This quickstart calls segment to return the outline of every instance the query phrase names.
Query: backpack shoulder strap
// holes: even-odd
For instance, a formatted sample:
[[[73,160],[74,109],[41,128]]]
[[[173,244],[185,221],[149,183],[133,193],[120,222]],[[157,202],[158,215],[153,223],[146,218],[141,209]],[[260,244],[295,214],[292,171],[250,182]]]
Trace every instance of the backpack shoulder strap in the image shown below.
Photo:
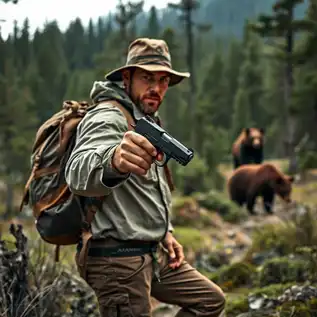
[[[130,112],[121,104],[118,101],[114,100],[109,100],[105,102],[112,104],[115,107],[119,108],[124,115],[128,123],[128,130],[133,130],[133,126],[135,123],[135,121]]]

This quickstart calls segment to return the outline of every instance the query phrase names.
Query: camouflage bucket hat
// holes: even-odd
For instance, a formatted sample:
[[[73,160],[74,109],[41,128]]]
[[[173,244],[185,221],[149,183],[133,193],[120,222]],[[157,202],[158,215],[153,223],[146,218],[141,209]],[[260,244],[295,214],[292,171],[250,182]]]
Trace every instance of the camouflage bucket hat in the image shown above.
[[[133,68],[137,67],[147,71],[153,72],[160,71],[164,71],[168,72],[171,76],[170,86],[176,85],[184,79],[190,77],[190,73],[186,72],[179,72],[172,69],[171,57],[169,51],[167,44],[164,40],[144,38],[139,38],[132,42],[129,47],[126,65],[112,71],[105,76],[106,79],[113,81],[121,81],[122,79],[121,73],[125,69]]]

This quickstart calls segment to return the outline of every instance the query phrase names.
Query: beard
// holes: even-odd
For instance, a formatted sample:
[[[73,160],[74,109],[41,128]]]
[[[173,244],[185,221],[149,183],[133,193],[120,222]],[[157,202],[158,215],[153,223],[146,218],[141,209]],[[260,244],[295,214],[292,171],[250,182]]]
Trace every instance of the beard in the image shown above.
[[[141,97],[142,96],[137,97],[135,101],[136,106],[145,114],[149,115],[153,115],[158,109],[162,101],[160,96],[154,92],[150,92],[152,93],[145,94],[145,95]],[[153,99],[153,101],[149,100],[149,99]],[[149,98],[148,100],[145,99]]]

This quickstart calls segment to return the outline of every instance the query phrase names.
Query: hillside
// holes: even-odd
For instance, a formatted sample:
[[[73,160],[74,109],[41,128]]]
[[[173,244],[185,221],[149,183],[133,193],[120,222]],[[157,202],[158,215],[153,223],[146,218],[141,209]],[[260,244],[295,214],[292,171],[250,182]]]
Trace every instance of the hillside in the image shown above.
[[[200,0],[201,5],[194,15],[194,21],[200,23],[211,23],[213,26],[213,33],[217,35],[238,37],[242,37],[243,27],[246,19],[252,19],[261,13],[269,13],[271,10],[275,0],[265,0],[267,1],[259,0]],[[168,27],[179,28],[179,21],[175,17],[175,11],[167,8],[160,11],[161,23],[161,27]],[[146,13],[139,16],[137,23],[138,28],[142,30],[146,25],[148,16]],[[296,13],[296,17],[303,17],[307,6],[307,0],[305,0],[303,5],[298,6]]]

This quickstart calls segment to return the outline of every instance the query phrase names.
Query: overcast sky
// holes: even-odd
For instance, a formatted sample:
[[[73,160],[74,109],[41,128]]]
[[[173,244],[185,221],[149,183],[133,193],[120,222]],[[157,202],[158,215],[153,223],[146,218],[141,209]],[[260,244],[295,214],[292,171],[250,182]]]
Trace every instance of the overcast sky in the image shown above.
[[[57,20],[60,27],[63,31],[68,26],[69,22],[79,16],[85,25],[91,18],[95,19],[102,15],[107,15],[108,11],[113,11],[118,3],[118,0],[19,0],[18,5],[10,4],[5,4],[0,0],[0,19],[6,20],[1,22],[0,23],[2,36],[6,38],[8,34],[12,32],[13,26],[13,21],[17,20],[19,25],[22,25],[24,19],[28,17],[30,21],[30,28],[31,34],[38,27],[42,27],[45,21]],[[147,11],[153,4],[158,8],[166,7],[168,2],[179,2],[174,0],[144,0],[144,10]],[[128,1],[123,1],[124,3]]]

